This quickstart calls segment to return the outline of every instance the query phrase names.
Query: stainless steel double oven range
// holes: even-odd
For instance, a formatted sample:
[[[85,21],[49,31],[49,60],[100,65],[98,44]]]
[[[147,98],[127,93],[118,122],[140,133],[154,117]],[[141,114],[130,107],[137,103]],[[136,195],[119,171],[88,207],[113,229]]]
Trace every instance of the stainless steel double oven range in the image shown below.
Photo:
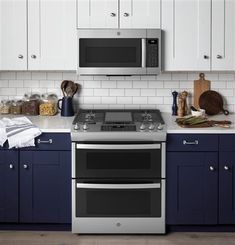
[[[165,147],[166,135],[164,123],[159,110],[150,110],[146,111],[134,110],[125,111],[117,110],[96,110],[92,111],[84,110],[80,110],[74,120],[71,136],[72,136],[72,233],[150,233],[154,234],[161,233],[165,233]]]

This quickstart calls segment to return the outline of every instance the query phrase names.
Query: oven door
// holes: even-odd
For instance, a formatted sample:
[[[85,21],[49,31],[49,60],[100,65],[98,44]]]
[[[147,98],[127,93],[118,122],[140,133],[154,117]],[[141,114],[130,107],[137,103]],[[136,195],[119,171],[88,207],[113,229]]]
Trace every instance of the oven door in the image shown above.
[[[162,180],[157,183],[133,184],[108,184],[86,183],[80,183],[73,179],[73,222],[72,229],[74,233],[165,233],[165,180]]]
[[[81,179],[94,179],[96,182],[100,179],[112,179],[113,181],[119,179],[156,179],[165,178],[165,143],[143,144],[85,144],[73,143],[73,178]]]

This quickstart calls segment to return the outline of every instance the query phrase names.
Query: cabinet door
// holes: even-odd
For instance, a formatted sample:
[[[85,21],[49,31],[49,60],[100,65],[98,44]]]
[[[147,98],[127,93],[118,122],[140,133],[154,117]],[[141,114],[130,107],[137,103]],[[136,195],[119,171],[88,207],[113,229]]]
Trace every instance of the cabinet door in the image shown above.
[[[235,0],[213,0],[212,3],[212,60],[212,70],[235,70],[235,44],[234,46],[235,40]]]
[[[27,70],[27,0],[0,0],[0,70]]]
[[[7,150],[0,150],[0,222],[18,222],[18,155],[17,151]]]
[[[220,173],[219,176],[219,223],[222,224],[235,224],[235,180],[234,182],[235,176],[235,152],[222,152],[220,153],[219,162]]]
[[[21,151],[20,154],[20,222],[29,223],[70,223],[71,221],[71,151]]]
[[[201,152],[194,153],[192,152],[168,152],[167,155],[167,224],[182,225],[180,224],[189,225],[217,224],[217,214],[218,180],[217,157],[217,153]]]
[[[191,1],[185,0],[162,0],[162,28],[164,32],[163,35],[163,70],[169,71],[192,70],[210,70],[210,50],[211,10],[211,0],[195,0]]]
[[[63,0],[59,1],[37,0],[28,0],[28,70],[76,70],[76,58],[77,54],[76,49],[76,0]]]
[[[77,22],[78,20],[77,27],[80,28],[118,28],[118,0],[77,0]]]
[[[160,0],[120,0],[120,28],[160,28],[160,17],[161,19],[160,12],[161,14],[160,7]]]

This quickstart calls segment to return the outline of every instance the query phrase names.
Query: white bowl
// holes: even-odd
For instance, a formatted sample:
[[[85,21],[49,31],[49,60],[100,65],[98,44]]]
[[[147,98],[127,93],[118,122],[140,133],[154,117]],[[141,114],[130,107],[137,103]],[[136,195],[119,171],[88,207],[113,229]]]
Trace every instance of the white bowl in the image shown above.
[[[192,116],[196,116],[197,117],[201,116],[205,116],[205,110],[203,109],[198,109],[200,110],[196,111],[191,110],[191,112]]]

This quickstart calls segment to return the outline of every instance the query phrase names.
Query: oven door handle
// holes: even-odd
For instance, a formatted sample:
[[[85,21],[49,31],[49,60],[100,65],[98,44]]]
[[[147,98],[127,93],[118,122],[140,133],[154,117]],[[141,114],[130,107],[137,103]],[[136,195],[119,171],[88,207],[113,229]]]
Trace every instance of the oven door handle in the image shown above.
[[[144,149],[142,150],[149,149],[161,149],[161,144],[119,144],[115,145],[113,144],[76,144],[76,149],[85,149],[106,150],[139,150]]]
[[[160,183],[146,184],[99,184],[81,183],[77,183],[76,186],[77,188],[92,189],[159,189],[161,188],[161,184]]]

